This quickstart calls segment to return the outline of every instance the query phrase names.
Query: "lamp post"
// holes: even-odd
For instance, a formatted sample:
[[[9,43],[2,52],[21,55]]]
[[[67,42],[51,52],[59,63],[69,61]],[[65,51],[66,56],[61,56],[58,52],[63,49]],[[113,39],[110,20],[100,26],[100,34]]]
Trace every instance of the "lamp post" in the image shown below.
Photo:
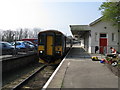
[[[14,32],[13,36],[14,34],[14,43],[15,41],[14,47],[14,51],[15,51],[14,55],[16,56],[16,36]]]

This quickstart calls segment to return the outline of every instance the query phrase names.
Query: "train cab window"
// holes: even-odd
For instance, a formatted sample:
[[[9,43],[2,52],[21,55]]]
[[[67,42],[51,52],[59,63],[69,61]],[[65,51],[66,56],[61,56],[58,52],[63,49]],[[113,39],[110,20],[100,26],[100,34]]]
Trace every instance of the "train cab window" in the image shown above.
[[[58,34],[57,33],[55,40],[55,45],[62,45],[62,35]]]
[[[41,34],[39,38],[39,43],[40,45],[44,45],[45,43],[45,35],[43,34]]]

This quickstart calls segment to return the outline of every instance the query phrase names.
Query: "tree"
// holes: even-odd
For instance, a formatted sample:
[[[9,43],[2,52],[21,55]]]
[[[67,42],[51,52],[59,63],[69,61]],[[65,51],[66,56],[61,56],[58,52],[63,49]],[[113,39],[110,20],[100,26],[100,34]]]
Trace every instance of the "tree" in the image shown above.
[[[37,38],[38,36],[38,34],[41,30],[41,28],[33,28],[33,36],[34,34],[33,38]]]
[[[29,29],[27,28],[25,28],[24,31],[23,38],[27,38],[28,37],[28,33]]]
[[[0,31],[0,41],[2,41],[3,32],[0,28],[1,33]]]
[[[10,30],[5,30],[7,31],[3,31],[2,34],[2,41],[6,41],[11,42],[14,40],[14,31]]]
[[[24,30],[20,29],[19,34],[19,40],[23,39],[22,38],[23,31]]]
[[[112,25],[116,25],[120,26],[117,24],[120,24],[120,2],[103,2],[101,6],[100,5],[99,10],[101,10],[102,11],[103,19],[109,21],[110,21],[114,24]]]

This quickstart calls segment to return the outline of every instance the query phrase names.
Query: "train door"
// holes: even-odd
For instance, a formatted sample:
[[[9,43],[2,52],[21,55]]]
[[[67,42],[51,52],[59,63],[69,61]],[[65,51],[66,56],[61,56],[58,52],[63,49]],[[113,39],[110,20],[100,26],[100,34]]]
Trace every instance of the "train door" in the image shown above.
[[[100,53],[102,54],[107,53],[107,34],[106,33],[102,33],[101,35],[100,33],[100,44],[99,42],[100,46]]]
[[[51,35],[47,35],[47,40],[46,53],[48,55],[53,55],[53,36]]]

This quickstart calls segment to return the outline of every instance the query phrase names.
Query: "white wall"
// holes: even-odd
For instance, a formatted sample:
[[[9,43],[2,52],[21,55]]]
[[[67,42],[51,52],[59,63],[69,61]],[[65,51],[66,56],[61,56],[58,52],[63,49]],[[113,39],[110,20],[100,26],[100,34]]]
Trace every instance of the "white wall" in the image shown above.
[[[79,40],[81,41],[81,46],[84,47],[84,40],[83,39]]]
[[[107,41],[108,45],[109,46],[113,46],[114,48],[114,45],[117,50],[118,48],[117,44],[118,42],[118,28],[113,26],[112,25],[111,23],[103,21],[101,21],[97,23],[92,26],[90,26],[91,28],[91,52],[94,53],[95,52],[94,48],[95,46],[99,46],[99,34],[102,33],[106,33],[107,34],[108,42]],[[114,41],[112,41],[112,33],[115,33],[116,37],[116,40]],[[104,28],[105,26],[106,28],[107,29]],[[98,35],[95,35],[96,34]]]
[[[91,50],[92,49],[91,46],[91,34],[89,37],[89,44],[88,53],[92,53]],[[90,33],[91,33],[91,32],[90,31]]]
[[[85,46],[84,47],[86,51],[89,51],[89,32],[86,32],[85,36],[84,37],[84,44]]]

